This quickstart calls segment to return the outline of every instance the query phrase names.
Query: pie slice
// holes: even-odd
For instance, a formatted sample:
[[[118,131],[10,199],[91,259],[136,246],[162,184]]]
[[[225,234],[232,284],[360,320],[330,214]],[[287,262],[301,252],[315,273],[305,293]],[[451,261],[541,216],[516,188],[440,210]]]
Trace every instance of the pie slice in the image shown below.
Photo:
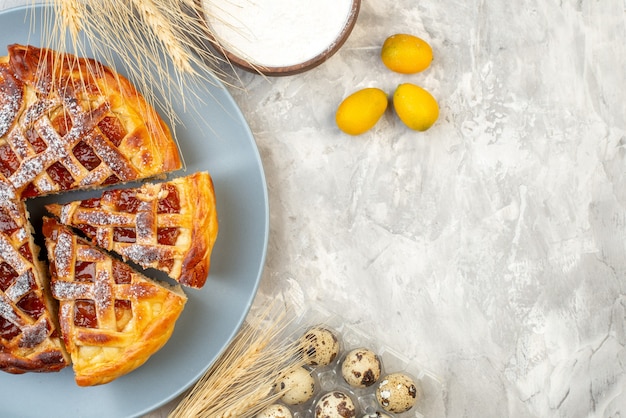
[[[59,300],[59,323],[64,342],[72,360],[76,381],[79,386],[89,386],[107,383],[139,367],[168,341],[174,329],[175,323],[184,308],[187,299],[179,286],[173,287],[158,283],[140,274],[127,265],[78,237],[67,227],[50,218],[43,218],[43,230],[50,263],[51,289],[53,297]]]
[[[145,268],[155,268],[165,272],[172,278],[187,286],[199,288],[205,284],[209,270],[211,253],[218,231],[218,223],[213,185],[210,175],[205,172],[200,172],[158,184],[145,184],[137,188],[109,190],[97,198],[61,204],[47,204],[46,209],[57,217],[61,223],[80,229],[95,245],[119,254],[126,260],[130,260]]]
[[[0,173],[7,177],[22,197],[27,198],[68,190],[120,183],[154,176],[179,169],[181,164],[177,146],[164,122],[129,81],[111,69],[94,60],[30,46],[9,45],[8,56],[0,57]]]
[[[47,286],[46,271],[38,260],[38,249],[34,243],[24,203],[18,200],[15,192],[7,180],[0,174],[0,370],[16,374],[28,372],[48,372],[57,371],[69,365],[69,358],[63,346],[58,329],[55,310]]]

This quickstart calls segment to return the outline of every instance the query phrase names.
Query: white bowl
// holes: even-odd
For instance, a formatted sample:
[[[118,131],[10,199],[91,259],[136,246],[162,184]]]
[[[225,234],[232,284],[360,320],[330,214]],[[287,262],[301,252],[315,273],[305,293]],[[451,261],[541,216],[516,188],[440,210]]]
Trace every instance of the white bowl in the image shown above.
[[[323,5],[320,0],[316,1],[307,0],[286,2],[280,0],[201,0],[201,9],[213,48],[227,59],[230,63],[249,71],[270,76],[284,76],[296,74],[309,70],[325,62],[341,48],[351,33],[359,13],[361,0],[327,0],[329,4]],[[290,10],[277,10],[275,6],[282,3],[290,5]]]

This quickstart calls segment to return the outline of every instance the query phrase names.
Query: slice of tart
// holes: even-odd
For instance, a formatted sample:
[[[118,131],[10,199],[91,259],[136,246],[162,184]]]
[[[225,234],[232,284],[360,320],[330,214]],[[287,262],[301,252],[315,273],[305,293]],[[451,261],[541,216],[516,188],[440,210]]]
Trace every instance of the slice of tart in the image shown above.
[[[90,188],[95,186],[121,183],[154,176],[178,169],[182,166],[177,146],[163,120],[128,80],[95,60],[31,46],[9,45],[7,57],[0,57],[0,173],[7,177],[22,197],[27,198],[68,190]]]
[[[49,294],[46,271],[38,260],[38,248],[34,243],[24,203],[18,200],[15,191],[5,178],[0,174],[0,370],[16,374],[28,372],[48,372],[57,371],[69,365],[69,358],[63,346],[58,329],[55,305]]]
[[[43,229],[50,266],[52,296],[59,301],[59,323],[65,345],[71,357],[76,381],[79,386],[89,386],[107,383],[134,370],[143,364],[168,341],[187,300],[179,286],[173,287],[158,283],[140,274],[127,265],[75,235],[70,229],[51,218],[43,218]]]
[[[172,278],[187,286],[199,288],[205,284],[209,270],[211,253],[218,233],[218,223],[213,185],[210,175],[205,172],[199,172],[188,176],[177,178],[167,182],[145,184],[140,187],[105,191],[100,197],[63,204],[50,204],[45,208],[57,217],[62,223],[79,229],[96,245],[109,251],[113,251],[145,268],[155,268],[165,272]]]

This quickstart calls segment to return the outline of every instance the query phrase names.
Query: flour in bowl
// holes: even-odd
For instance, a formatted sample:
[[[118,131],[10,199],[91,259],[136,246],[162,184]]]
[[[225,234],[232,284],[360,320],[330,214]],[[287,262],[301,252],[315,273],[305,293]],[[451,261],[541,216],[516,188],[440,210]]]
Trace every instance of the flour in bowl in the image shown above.
[[[221,44],[231,52],[253,64],[269,67],[283,67],[302,63],[314,58],[332,47],[344,28],[351,12],[352,0],[203,0],[204,13],[213,33]]]

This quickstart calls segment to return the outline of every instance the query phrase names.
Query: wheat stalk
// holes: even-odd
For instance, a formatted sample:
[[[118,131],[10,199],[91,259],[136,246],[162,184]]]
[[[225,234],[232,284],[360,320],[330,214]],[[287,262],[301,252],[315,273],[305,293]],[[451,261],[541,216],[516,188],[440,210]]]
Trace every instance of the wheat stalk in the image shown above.
[[[183,418],[200,417],[223,418],[235,417],[240,418],[251,417],[278,400],[284,393],[274,388],[279,376],[303,365],[302,360],[298,353],[299,348],[294,339],[291,343],[285,331],[290,322],[285,311],[276,313],[276,308],[280,305],[276,302],[244,325],[226,351],[195,385],[178,405],[170,414],[168,418]]]
[[[144,20],[152,32],[165,48],[174,64],[177,69],[183,73],[193,73],[194,71],[190,63],[191,59],[188,50],[184,49],[181,44],[177,39],[171,26],[171,22],[164,17],[164,13],[161,12],[153,0],[131,0],[142,19]]]
[[[215,37],[203,18],[204,9],[201,2],[193,0],[46,0],[54,12],[52,16],[45,16],[42,25],[44,46],[59,51],[66,51],[69,45],[73,54],[84,56],[90,49],[95,58],[118,72],[116,66],[121,65],[128,77],[152,106],[162,109],[173,130],[181,120],[174,104],[179,102],[185,111],[187,99],[190,95],[197,99],[202,91],[209,92],[217,79],[225,84],[236,87],[242,84],[236,72],[224,56],[214,53],[212,47]]]

